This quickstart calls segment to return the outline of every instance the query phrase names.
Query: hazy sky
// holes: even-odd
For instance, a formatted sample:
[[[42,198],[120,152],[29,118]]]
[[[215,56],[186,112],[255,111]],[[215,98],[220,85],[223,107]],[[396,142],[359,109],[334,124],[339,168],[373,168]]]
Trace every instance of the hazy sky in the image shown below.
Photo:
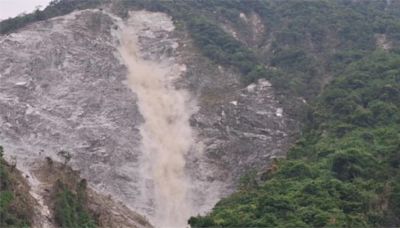
[[[48,4],[51,0],[0,0],[0,20],[5,19],[16,16],[24,12],[28,13],[32,12],[35,8],[35,7],[40,5],[43,7],[47,6]]]

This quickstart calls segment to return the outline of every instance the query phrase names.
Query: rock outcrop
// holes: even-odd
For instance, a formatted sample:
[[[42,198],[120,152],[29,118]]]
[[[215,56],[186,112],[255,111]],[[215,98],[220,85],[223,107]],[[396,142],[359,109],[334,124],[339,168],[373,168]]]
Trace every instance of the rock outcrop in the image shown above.
[[[130,208],[152,219],[154,212],[154,197],[150,194],[152,186],[142,189],[143,178],[141,174],[142,138],[140,131],[145,119],[138,106],[138,96],[127,84],[128,68],[124,65],[119,50],[120,42],[118,35],[124,20],[102,10],[85,10],[30,25],[14,33],[0,37],[0,143],[6,148],[6,159],[16,158],[18,168],[29,175],[35,163],[47,156],[60,161],[57,152],[64,150],[72,154],[70,165],[80,172],[94,190],[110,195]],[[244,88],[239,79],[240,75],[236,70],[216,65],[200,54],[187,33],[182,29],[173,29],[172,19],[165,14],[142,11],[131,13],[138,16],[136,33],[140,34],[137,41],[142,58],[157,62],[172,61],[181,76],[172,79],[175,88],[188,90],[194,105],[190,122],[195,139],[189,151],[185,155],[185,174],[190,183],[189,200],[196,210],[193,214],[207,212],[221,198],[234,190],[241,175],[252,169],[257,169],[266,165],[272,157],[284,156],[296,127],[295,121],[290,119],[282,108],[269,82],[264,80]]]

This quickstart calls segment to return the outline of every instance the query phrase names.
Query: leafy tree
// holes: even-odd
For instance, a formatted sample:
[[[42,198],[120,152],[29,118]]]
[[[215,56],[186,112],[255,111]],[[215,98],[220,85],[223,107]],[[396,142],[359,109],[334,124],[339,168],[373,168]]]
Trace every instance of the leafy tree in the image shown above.
[[[56,195],[54,212],[55,214],[55,219],[57,223],[60,227],[82,228],[91,228],[96,227],[96,223],[85,207],[86,203],[86,182],[82,181],[78,186],[77,193],[72,192],[65,184],[58,180],[55,187]]]

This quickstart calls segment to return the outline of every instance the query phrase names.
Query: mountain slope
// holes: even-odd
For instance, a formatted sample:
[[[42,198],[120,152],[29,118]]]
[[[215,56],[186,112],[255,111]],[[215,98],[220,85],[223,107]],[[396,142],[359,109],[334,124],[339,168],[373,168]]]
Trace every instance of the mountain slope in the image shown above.
[[[296,123],[282,108],[270,83],[264,80],[252,84],[247,87],[242,84],[239,71],[234,67],[213,62],[200,52],[189,32],[165,13],[135,10],[126,15],[118,14],[112,7],[103,4],[103,8],[75,11],[67,15],[36,21],[0,37],[0,49],[5,55],[0,56],[1,83],[0,88],[1,124],[0,139],[6,150],[5,159],[15,156],[18,161],[17,167],[31,176],[32,168],[46,157],[60,161],[59,151],[69,151],[71,158],[70,165],[88,181],[88,185],[100,193],[112,195],[113,199],[124,202],[127,206],[144,215],[154,224],[177,220],[164,215],[164,206],[172,204],[169,208],[178,208],[179,200],[168,200],[184,196],[186,211],[168,210],[167,214],[187,215],[178,224],[186,223],[189,216],[208,211],[220,198],[233,192],[241,175],[251,168],[263,167],[269,163],[271,157],[284,156],[296,130]],[[128,67],[136,61],[147,64],[146,70]],[[41,182],[30,179],[34,189],[40,190]],[[176,188],[182,193],[179,197],[171,190]],[[189,113],[185,118],[181,119],[183,113]],[[185,183],[178,187],[173,183]],[[156,111],[147,112],[154,107]],[[159,197],[167,193],[168,197]]]
[[[395,227],[400,225],[399,208],[400,184],[399,167],[400,117],[398,107],[400,95],[399,77],[400,55],[395,53],[391,54],[378,51],[349,66],[344,73],[331,83],[317,100],[311,115],[313,127],[309,128],[290,151],[286,160],[277,161],[274,168],[263,174],[264,180],[257,186],[245,186],[238,192],[218,203],[211,214],[205,217],[192,218],[190,222],[193,227],[233,226],[248,227],[320,227],[324,226],[375,227],[380,226]]]
[[[195,134],[187,134],[191,149],[185,152],[185,175],[189,181],[190,201],[195,213],[205,213],[219,199],[239,188],[239,192],[221,201],[209,216],[190,219],[192,226],[267,226],[276,225],[311,226],[338,225],[361,226],[398,226],[398,161],[398,115],[397,47],[400,37],[400,3],[396,1],[321,0],[281,1],[266,0],[172,1],[150,0],[94,1],[61,0],[53,2],[46,10],[0,22],[0,49],[12,58],[3,57],[0,72],[5,83],[0,86],[0,107],[5,110],[0,117],[3,125],[0,136],[10,155],[16,154],[24,161],[31,156],[40,159],[45,154],[56,158],[54,152],[66,148],[74,154],[71,162],[98,190],[111,193],[131,207],[151,217],[156,215],[153,194],[155,184],[151,172],[142,173],[143,167],[151,167],[156,159],[142,159],[146,154],[141,147],[144,137],[142,127],[146,121],[137,87],[123,84],[130,70],[119,55],[121,29],[133,17],[137,19],[132,36],[138,50],[131,51],[145,61],[153,61],[157,69],[167,61],[171,67],[178,66],[173,83],[168,84],[169,89],[188,91],[188,100],[191,116],[185,123]],[[291,146],[287,161],[275,158],[284,156]],[[173,123],[175,115],[170,115],[166,122]],[[52,54],[47,46],[59,50]],[[299,122],[303,130],[298,136]],[[32,146],[38,153],[30,153]],[[293,146],[295,137],[299,142]]]

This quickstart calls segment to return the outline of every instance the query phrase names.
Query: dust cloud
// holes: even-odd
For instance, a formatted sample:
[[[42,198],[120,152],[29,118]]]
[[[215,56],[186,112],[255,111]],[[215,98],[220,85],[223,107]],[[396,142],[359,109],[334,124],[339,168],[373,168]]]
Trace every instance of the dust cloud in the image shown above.
[[[140,129],[143,155],[141,163],[143,176],[152,182],[144,187],[145,194],[154,194],[148,197],[154,198],[154,214],[152,221],[156,227],[186,227],[188,218],[192,215],[192,208],[188,199],[189,184],[185,176],[185,155],[190,149],[194,142],[192,130],[189,123],[189,119],[192,114],[188,105],[189,94],[184,90],[175,88],[170,75],[173,71],[170,65],[143,59],[139,55],[137,35],[133,27],[126,25],[122,30],[121,38],[120,53],[128,70],[128,85],[137,96],[139,109],[144,118],[144,122]]]

